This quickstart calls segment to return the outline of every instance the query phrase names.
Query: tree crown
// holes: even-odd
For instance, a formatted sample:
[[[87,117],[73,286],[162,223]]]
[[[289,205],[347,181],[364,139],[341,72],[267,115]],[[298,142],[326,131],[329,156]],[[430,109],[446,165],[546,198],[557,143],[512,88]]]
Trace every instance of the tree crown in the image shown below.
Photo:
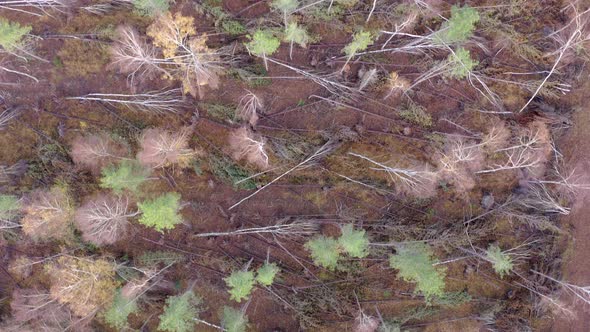
[[[138,207],[142,214],[139,220],[140,223],[148,227],[151,227],[160,232],[174,228],[178,224],[182,222],[182,218],[179,214],[180,204],[179,204],[181,196],[177,193],[166,193],[152,200],[148,200],[140,203],[138,203]]]
[[[228,306],[224,306],[223,311],[221,322],[223,328],[228,332],[245,332],[248,324],[248,319],[246,315],[242,311]]]
[[[486,257],[492,264],[495,272],[502,277],[509,274],[513,270],[514,266],[513,261],[509,254],[502,251],[499,246],[495,245],[490,245],[486,252]]]
[[[132,192],[137,192],[141,184],[146,181],[149,174],[149,170],[145,169],[141,165],[134,161],[126,161],[126,160],[118,164],[105,167],[102,171],[102,176],[100,180],[100,188],[111,189],[116,193],[121,194],[124,190],[128,190]]]
[[[202,299],[191,290],[190,290],[179,296],[173,296],[166,299],[166,305],[164,309],[164,313],[160,315],[160,322],[158,326],[158,331],[177,332],[186,332],[193,331],[195,322],[193,318],[197,316]]]
[[[22,26],[16,22],[11,22],[5,19],[0,18],[0,44],[5,50],[9,52],[13,51],[21,45],[25,36],[32,30],[32,26]]]
[[[243,299],[247,298],[250,294],[254,286],[255,280],[254,276],[254,272],[250,271],[234,271],[230,276],[224,279],[228,287],[230,287],[229,293],[232,300],[239,302]]]
[[[280,44],[279,38],[278,40],[271,31],[263,30],[257,30],[252,37],[250,42],[245,44],[248,50],[253,54],[259,56],[265,56],[272,55],[279,48]]]
[[[279,271],[280,270],[278,266],[274,263],[269,263],[267,262],[257,270],[256,281],[262,285],[265,286],[270,286],[273,282],[276,275]]]

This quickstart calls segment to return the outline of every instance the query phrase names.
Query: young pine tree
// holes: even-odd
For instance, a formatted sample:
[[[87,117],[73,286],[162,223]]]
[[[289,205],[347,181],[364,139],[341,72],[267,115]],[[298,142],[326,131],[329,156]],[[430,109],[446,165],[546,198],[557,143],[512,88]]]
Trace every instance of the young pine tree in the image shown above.
[[[328,237],[322,235],[314,238],[310,240],[305,244],[305,248],[310,252],[313,260],[315,264],[326,268],[330,270],[334,270],[337,266],[340,258],[340,247],[338,242],[336,239]]]
[[[373,36],[370,32],[364,31],[360,31],[355,33],[352,41],[343,48],[343,52],[347,55],[347,59],[345,65],[343,66],[343,70],[351,59],[360,51],[363,51],[367,49],[367,47],[373,43]]]
[[[271,263],[265,262],[265,264],[259,268],[258,268],[256,277],[256,281],[260,284],[267,287],[271,285],[272,285],[273,282],[276,275],[280,270],[278,266],[274,263]]]
[[[279,39],[275,37],[271,31],[263,30],[257,30],[251,38],[251,41],[245,44],[245,45],[249,52],[257,56],[262,57],[265,65],[266,70],[268,70],[267,56],[271,55],[276,52],[280,45]]]
[[[124,190],[128,190],[132,192],[137,192],[140,185],[148,179],[149,171],[136,162],[134,161],[129,161],[125,160],[118,164],[105,167],[102,171],[102,176],[100,180],[100,188],[111,189],[117,194],[121,194]]]
[[[443,24],[440,30],[436,33],[435,37],[442,43],[447,44],[464,42],[472,36],[475,29],[475,25],[479,20],[480,18],[477,10],[468,6],[462,7],[452,6],[451,11],[451,18]]]
[[[0,45],[5,51],[9,52],[13,52],[22,46],[24,38],[33,28],[30,26],[22,26],[16,22],[11,22],[3,18],[0,18]]]
[[[403,280],[416,283],[416,291],[422,293],[428,302],[434,296],[442,296],[444,293],[445,282],[444,281],[445,274],[444,269],[433,266],[436,262],[434,255],[429,246],[423,243],[411,243],[402,245],[396,248],[396,254],[390,256],[390,267],[399,270],[399,275]]]
[[[152,200],[148,200],[137,204],[139,209],[142,214],[139,220],[140,223],[148,227],[151,227],[160,232],[167,230],[173,229],[177,224],[182,223],[182,216],[178,213],[180,209],[180,200],[181,196],[177,193],[166,193]]]
[[[164,313],[160,315],[160,322],[158,326],[158,331],[175,332],[190,332],[194,330],[195,321],[192,319],[198,316],[199,311],[199,307],[202,303],[202,299],[191,290],[190,290],[179,296],[173,296],[166,299],[166,305],[164,309]]]
[[[2,221],[8,222],[12,220],[17,216],[19,211],[21,207],[20,200],[16,196],[10,195],[0,195],[0,226],[2,225]]]
[[[111,327],[120,331],[125,329],[128,325],[128,316],[138,310],[137,303],[135,299],[129,299],[122,295],[121,289],[118,289],[116,293],[112,303],[103,314],[105,322]]]
[[[369,253],[369,240],[366,234],[365,230],[355,230],[352,224],[348,224],[342,227],[342,233],[338,241],[339,244],[344,250],[347,253],[352,257],[358,258],[362,258],[366,257]]]
[[[254,272],[250,271],[234,271],[230,276],[224,279],[224,280],[229,288],[230,299],[240,302],[249,296],[253,288],[255,283]]]
[[[306,48],[308,43],[310,42],[311,38],[305,28],[301,27],[295,22],[291,22],[286,26],[285,33],[283,39],[285,42],[289,42],[290,46],[289,55],[292,60],[292,56],[293,44],[297,44],[303,48]]]
[[[223,311],[221,322],[222,328],[223,326],[224,331],[231,332],[245,332],[248,324],[248,319],[246,315],[240,310],[235,309],[231,307],[224,306]]]
[[[495,272],[502,278],[506,275],[510,274],[514,267],[514,264],[511,256],[503,251],[496,245],[490,245],[486,252],[486,257],[488,261],[492,263]]]

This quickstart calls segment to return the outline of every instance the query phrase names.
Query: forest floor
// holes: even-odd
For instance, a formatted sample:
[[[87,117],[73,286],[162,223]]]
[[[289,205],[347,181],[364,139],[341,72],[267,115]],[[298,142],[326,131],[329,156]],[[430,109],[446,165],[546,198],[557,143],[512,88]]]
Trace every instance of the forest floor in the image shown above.
[[[574,284],[586,285],[590,280],[590,234],[590,192],[586,190],[581,190],[577,195],[570,214],[562,219],[563,225],[571,228],[571,241],[565,257],[564,272],[565,279]],[[576,104],[581,105],[573,115],[573,126],[567,133],[560,144],[564,152],[566,162],[571,169],[580,170],[585,179],[590,178],[590,130],[590,106],[583,102],[590,98],[590,82],[586,81],[571,97],[578,99]],[[577,302],[574,296],[566,295],[565,300],[567,305],[573,307],[573,315],[564,313],[557,316],[551,330],[558,332],[573,331],[590,331],[590,312],[587,307]]]

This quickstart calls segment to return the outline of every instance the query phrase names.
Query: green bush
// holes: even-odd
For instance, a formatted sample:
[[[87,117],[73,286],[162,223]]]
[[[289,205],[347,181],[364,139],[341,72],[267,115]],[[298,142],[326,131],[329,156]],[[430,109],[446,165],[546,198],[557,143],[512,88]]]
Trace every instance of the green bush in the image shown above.
[[[262,285],[265,286],[270,286],[273,282],[276,275],[279,271],[280,270],[278,266],[274,263],[270,263],[266,262],[263,266],[260,267],[257,271],[256,281]]]
[[[471,71],[477,66],[479,62],[471,58],[470,52],[462,47],[460,47],[453,53],[449,54],[447,60],[450,66],[450,71],[446,76],[457,79],[462,79],[468,76]]]
[[[462,7],[452,6],[451,11],[451,18],[442,25],[441,29],[436,35],[440,42],[448,44],[451,43],[459,43],[468,40],[472,35],[475,29],[475,25],[479,20],[479,15],[477,10],[468,6]]]
[[[487,260],[491,262],[496,273],[502,278],[507,275],[513,270],[514,266],[512,259],[508,254],[504,252],[496,245],[490,245],[486,252],[486,256]]]
[[[138,308],[136,301],[132,299],[128,299],[122,296],[120,288],[116,293],[113,302],[109,308],[105,311],[104,316],[105,321],[109,326],[118,330],[121,330],[127,327],[128,321],[128,316],[132,313],[136,312]]]
[[[353,225],[351,224],[346,224],[342,229],[342,234],[338,241],[339,245],[343,248],[346,253],[353,257],[360,258],[366,257],[369,253],[368,249],[369,247],[369,239],[364,230],[354,230]]]
[[[134,161],[124,161],[116,165],[111,165],[102,169],[102,176],[100,180],[100,188],[111,189],[116,193],[119,194],[126,190],[133,192],[137,192],[141,184],[146,181],[149,174],[149,170],[145,169],[138,163]]]
[[[241,311],[228,306],[224,306],[223,311],[223,315],[221,320],[221,324],[225,331],[230,332],[245,332],[248,324],[248,319],[246,315]]]
[[[3,220],[7,221],[11,220],[17,216],[21,206],[19,199],[15,196],[11,195],[0,195],[0,220]]]
[[[133,0],[133,5],[136,11],[140,15],[153,17],[168,11],[170,3],[170,0]]]
[[[0,44],[6,51],[11,52],[20,47],[22,43],[25,36],[32,30],[32,26],[22,26],[16,22],[11,22],[3,18],[0,18]]]
[[[330,270],[334,270],[337,266],[340,258],[340,247],[338,241],[335,239],[327,237],[320,235],[310,240],[305,244],[305,248],[310,251],[313,260],[315,264],[326,268]]]
[[[158,331],[179,332],[185,332],[194,331],[194,326],[195,322],[193,318],[197,317],[202,299],[191,290],[184,293],[183,295],[170,297],[166,299],[166,305],[164,309],[164,313],[160,315],[160,322],[158,326]]]
[[[416,283],[416,291],[422,292],[427,302],[434,296],[442,296],[444,293],[445,282],[444,281],[445,274],[444,269],[433,266],[437,261],[433,256],[434,255],[429,246],[423,243],[411,243],[398,246],[396,249],[396,254],[390,256],[390,267],[399,270],[399,275],[403,280]]]
[[[152,227],[159,232],[163,232],[165,230],[173,229],[177,224],[182,223],[182,218],[178,212],[180,208],[179,202],[181,197],[179,193],[166,193],[154,199],[138,203],[138,208],[142,214],[139,220],[140,223],[148,227]]]
[[[224,280],[229,288],[230,298],[238,302],[241,302],[241,300],[247,298],[250,294],[254,286],[255,280],[254,276],[254,272],[250,271],[234,271],[230,276],[224,279]]]

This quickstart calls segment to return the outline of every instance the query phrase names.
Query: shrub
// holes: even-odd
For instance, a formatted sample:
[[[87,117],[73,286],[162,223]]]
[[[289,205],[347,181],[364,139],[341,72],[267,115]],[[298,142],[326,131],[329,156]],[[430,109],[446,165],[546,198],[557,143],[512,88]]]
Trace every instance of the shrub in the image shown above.
[[[280,270],[278,266],[274,263],[269,263],[267,262],[257,270],[256,281],[260,284],[264,286],[270,286],[273,282],[276,275],[279,271]]]
[[[245,332],[248,324],[248,319],[246,315],[240,310],[235,309],[231,307],[224,306],[223,311],[223,315],[221,320],[221,324],[225,331],[230,332]]]
[[[32,30],[32,26],[22,26],[16,22],[11,22],[3,18],[0,18],[0,44],[7,52],[11,52],[20,47],[23,41],[23,38]]]
[[[354,230],[353,226],[352,224],[348,224],[342,227],[342,235],[338,240],[338,244],[342,247],[344,251],[353,257],[360,258],[365,258],[368,254],[369,240],[366,234],[365,230]]]
[[[199,296],[195,295],[193,291],[191,290],[179,296],[170,297],[166,299],[166,305],[164,309],[164,313],[160,315],[160,322],[158,326],[158,331],[179,332],[183,332],[194,331],[194,327],[195,321],[192,319],[197,316],[202,300]]]
[[[433,122],[432,117],[427,113],[425,108],[422,106],[413,102],[410,102],[404,106],[399,112],[400,117],[410,122],[427,128],[432,126]]]
[[[0,195],[0,221],[9,221],[13,219],[18,215],[18,211],[20,210],[21,206],[19,199],[15,196],[11,195]]]
[[[471,59],[470,52],[462,47],[460,47],[453,53],[449,54],[447,61],[450,66],[450,71],[446,76],[457,79],[462,79],[468,76],[469,74],[479,63],[478,61]]]
[[[425,243],[411,243],[398,246],[396,249],[396,254],[390,256],[390,267],[399,270],[399,275],[403,280],[416,283],[416,290],[422,293],[428,302],[434,296],[442,296],[444,293],[445,282],[444,281],[445,274],[443,269],[438,269],[433,266],[436,262],[433,254],[430,248]]]
[[[182,218],[178,213],[180,207],[179,203],[181,196],[177,193],[166,193],[154,199],[138,203],[139,210],[142,214],[139,220],[140,223],[148,227],[151,227],[160,232],[164,230],[173,229],[177,224],[182,223]]]
[[[234,271],[230,276],[224,279],[228,287],[230,287],[229,294],[230,292],[230,299],[240,302],[249,296],[254,286],[255,281],[254,277],[254,273],[251,271]]]
[[[335,239],[327,237],[322,235],[310,240],[305,244],[305,248],[310,251],[313,260],[315,264],[324,267],[328,269],[333,270],[337,267],[340,256],[340,249],[338,241]]]
[[[475,28],[475,24],[479,21],[479,15],[477,10],[468,6],[462,7],[452,6],[451,11],[451,18],[443,24],[440,31],[436,35],[442,43],[459,43],[465,41],[471,37]]]
[[[128,299],[122,295],[121,289],[116,291],[116,293],[113,302],[109,308],[105,311],[104,316],[104,320],[109,326],[118,330],[122,330],[127,327],[128,322],[127,322],[129,314],[136,312],[138,309],[137,302],[133,299]]]
[[[504,252],[496,245],[490,245],[486,252],[486,257],[489,262],[491,262],[496,273],[502,278],[507,275],[512,271],[514,267],[512,259],[508,254]]]
[[[137,13],[143,16],[148,16],[153,17],[157,15],[168,11],[169,5],[170,0],[133,0],[133,5]]]
[[[125,160],[118,164],[105,167],[102,171],[102,176],[100,180],[100,188],[111,189],[116,193],[121,194],[124,190],[128,190],[132,192],[137,192],[141,184],[146,181],[149,174],[149,170],[145,169],[138,163],[134,161],[129,161]]]

